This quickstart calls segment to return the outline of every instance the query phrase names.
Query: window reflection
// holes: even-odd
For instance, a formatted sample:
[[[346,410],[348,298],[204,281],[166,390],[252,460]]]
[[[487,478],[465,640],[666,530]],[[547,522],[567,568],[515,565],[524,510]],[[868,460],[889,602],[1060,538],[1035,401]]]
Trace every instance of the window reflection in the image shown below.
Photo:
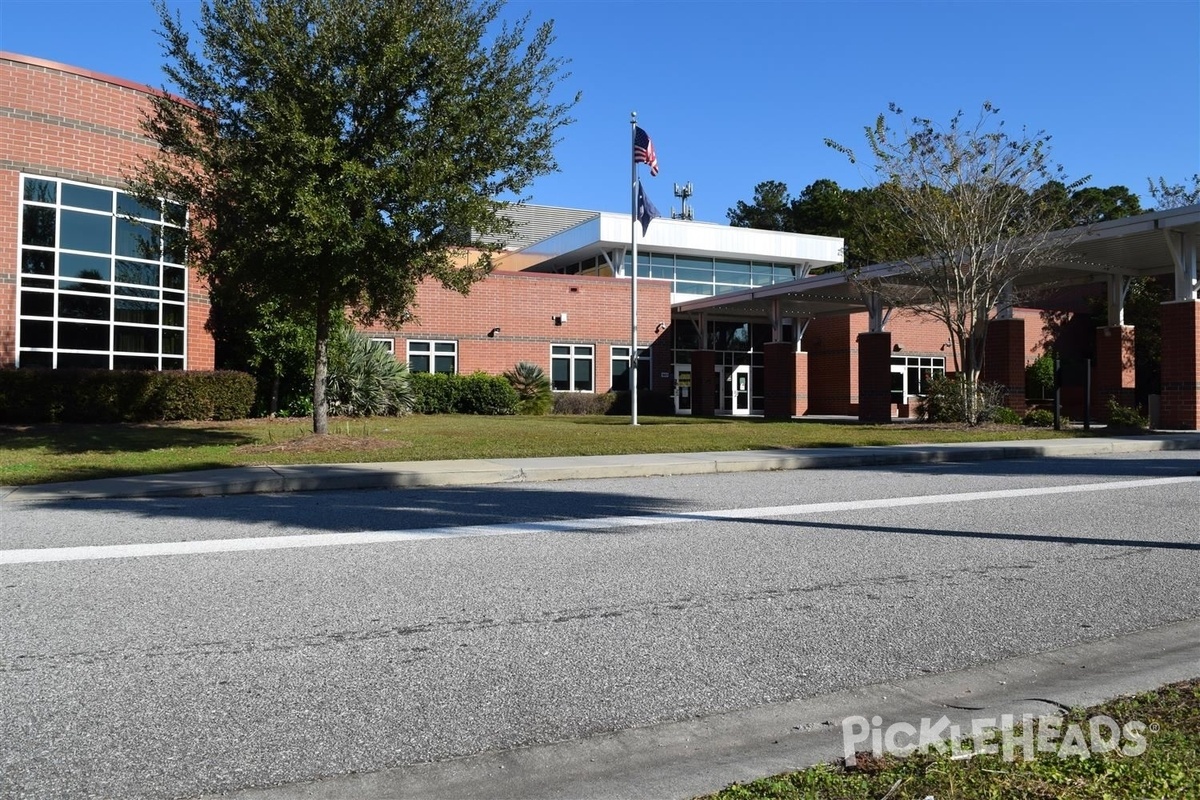
[[[184,264],[187,240],[185,207],[176,203],[143,203],[127,192],[39,176],[23,176],[21,196],[20,305],[18,364],[31,367],[88,367],[134,369],[180,369],[184,368],[187,272]],[[437,359],[454,359],[453,350]]]
[[[112,253],[112,216],[93,214],[63,209],[62,213],[60,239],[60,248],[100,253],[107,255]]]
[[[49,247],[55,247],[56,214],[55,209],[33,206],[26,206],[23,213],[22,244]]]
[[[111,213],[113,209],[113,194],[111,190],[64,183],[62,187],[62,205]]]
[[[160,256],[161,238],[161,230],[160,226],[127,219],[117,219],[117,230],[116,255],[133,257],[145,259],[156,259]]]

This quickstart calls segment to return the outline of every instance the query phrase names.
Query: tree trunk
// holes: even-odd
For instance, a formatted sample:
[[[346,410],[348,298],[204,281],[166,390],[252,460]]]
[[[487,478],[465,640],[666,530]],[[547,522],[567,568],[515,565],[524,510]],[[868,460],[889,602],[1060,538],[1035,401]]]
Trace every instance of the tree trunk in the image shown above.
[[[968,336],[967,347],[967,362],[965,387],[967,404],[966,408],[967,412],[966,420],[968,424],[973,426],[980,423],[983,410],[980,389],[980,378],[983,366],[986,331],[986,323],[981,324],[977,319]]]
[[[273,375],[270,395],[269,408],[269,414],[272,418],[278,414],[280,383],[281,385],[281,376],[278,363],[273,365]]]
[[[328,305],[323,299],[318,302],[317,313],[313,392],[313,433],[319,435],[328,435],[328,400],[326,389],[328,366],[328,346],[331,326]]]

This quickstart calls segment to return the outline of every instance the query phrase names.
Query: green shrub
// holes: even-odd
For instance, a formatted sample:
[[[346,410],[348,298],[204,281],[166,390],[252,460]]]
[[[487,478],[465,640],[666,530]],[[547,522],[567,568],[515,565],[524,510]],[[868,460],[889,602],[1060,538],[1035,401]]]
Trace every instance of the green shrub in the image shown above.
[[[503,377],[510,383],[518,397],[516,413],[524,415],[544,415],[551,409],[553,402],[550,382],[540,366],[527,362],[520,362],[511,370],[503,373]]]
[[[229,420],[245,418],[250,412],[257,387],[254,378],[248,374],[239,372],[211,372],[207,373],[158,373],[160,386],[157,401],[159,418],[166,420]]]
[[[1022,417],[1014,410],[1005,406],[1001,406],[993,410],[988,421],[999,424],[1012,425],[1018,425],[1022,424]]]
[[[515,413],[519,400],[518,394],[504,377],[489,375],[480,371],[467,376],[456,376],[460,383],[456,413],[490,415],[510,415]]]
[[[1110,427],[1136,429],[1143,429],[1148,427],[1149,423],[1147,418],[1141,414],[1138,408],[1121,405],[1114,396],[1110,396],[1107,404],[1108,414],[1108,423]]]
[[[1045,409],[1033,409],[1026,414],[1023,420],[1024,425],[1030,427],[1052,427],[1054,423],[1054,416],[1052,411]]]
[[[553,396],[553,413],[568,415],[603,415],[608,414],[616,399],[615,393],[609,392],[598,394],[575,392],[556,392]]]
[[[468,376],[445,374],[414,373],[410,376],[414,399],[413,410],[422,414],[448,414],[453,413],[472,414],[505,415],[515,413],[519,399],[516,392],[504,377],[478,372]]]
[[[457,399],[459,384],[456,380],[457,376],[438,373],[422,373],[410,373],[410,381],[414,396],[413,411],[423,414],[446,414],[453,413],[458,404]]]
[[[918,414],[921,421],[937,423],[964,423],[972,425],[991,420],[1003,405],[1004,388],[1000,385],[980,383],[971,388],[965,376],[949,376],[935,374],[929,376],[926,387],[926,394],[918,403]],[[974,410],[969,409],[972,391]]]
[[[414,398],[409,379],[407,363],[396,359],[391,352],[366,336],[349,328],[343,328],[331,346],[327,384],[330,414],[352,416],[371,416],[407,413],[412,410]]]
[[[1047,354],[1039,357],[1026,368],[1026,396],[1036,398],[1043,398],[1052,395],[1054,388],[1054,359],[1052,355]]]
[[[230,371],[207,372],[112,370],[77,370],[9,369],[0,371],[0,422],[12,423],[64,422],[95,423],[194,420],[225,420],[245,418],[252,407],[256,388],[254,379],[246,373]]]

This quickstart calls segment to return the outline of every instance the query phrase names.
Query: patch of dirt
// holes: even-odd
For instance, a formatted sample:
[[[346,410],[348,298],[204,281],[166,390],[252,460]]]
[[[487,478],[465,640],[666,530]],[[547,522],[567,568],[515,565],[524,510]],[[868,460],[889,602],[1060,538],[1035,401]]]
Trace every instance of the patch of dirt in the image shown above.
[[[371,437],[356,437],[333,434],[319,436],[312,433],[301,438],[272,443],[265,443],[237,446],[232,452],[242,454],[289,453],[352,452],[368,452],[410,446],[410,442],[382,439]]]

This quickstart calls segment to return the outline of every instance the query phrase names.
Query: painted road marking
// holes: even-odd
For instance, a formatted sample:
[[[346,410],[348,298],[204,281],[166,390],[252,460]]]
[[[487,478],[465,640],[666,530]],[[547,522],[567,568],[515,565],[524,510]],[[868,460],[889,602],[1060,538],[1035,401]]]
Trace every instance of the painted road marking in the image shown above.
[[[1143,488],[1200,482],[1199,476],[1115,481],[1086,484],[999,490],[750,508],[589,518],[399,530],[312,534],[99,546],[17,549],[0,551],[0,565],[59,562],[307,548],[539,533],[583,533],[633,527],[645,527],[685,522],[791,517],[834,512],[892,508]]]

